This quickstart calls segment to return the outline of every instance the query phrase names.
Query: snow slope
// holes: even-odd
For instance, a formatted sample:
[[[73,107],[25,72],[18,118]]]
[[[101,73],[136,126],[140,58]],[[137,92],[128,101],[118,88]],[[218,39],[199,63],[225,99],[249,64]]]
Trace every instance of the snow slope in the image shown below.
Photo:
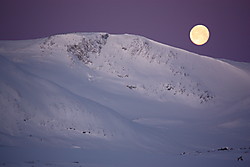
[[[200,165],[215,166],[225,165],[230,166],[249,164],[250,138],[250,81],[249,64],[215,59],[199,55],[159,43],[143,37],[134,35],[114,35],[103,33],[76,33],[70,34],[57,35],[42,39],[19,41],[0,41],[0,67],[1,71],[0,80],[0,150],[2,166],[25,166],[30,165],[43,166],[47,164],[54,166],[142,166],[178,166],[183,165],[187,166]],[[243,156],[244,161],[236,161],[239,156]],[[231,148],[222,151],[219,149],[225,147]]]

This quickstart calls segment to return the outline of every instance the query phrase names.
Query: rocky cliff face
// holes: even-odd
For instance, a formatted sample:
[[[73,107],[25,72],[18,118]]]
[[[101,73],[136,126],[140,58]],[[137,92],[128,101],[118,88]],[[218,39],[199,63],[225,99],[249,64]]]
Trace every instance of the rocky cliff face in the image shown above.
[[[77,62],[79,59],[83,64],[96,71],[99,71],[120,80],[124,86],[132,90],[150,97],[156,98],[162,101],[168,101],[176,98],[181,101],[188,104],[193,105],[209,103],[214,103],[222,98],[229,99],[234,96],[234,92],[240,89],[241,86],[246,87],[249,82],[249,78],[245,72],[225,62],[210,58],[197,55],[183,50],[160,44],[140,36],[128,35],[111,35],[104,33],[88,34],[70,34],[51,37],[45,40],[40,47],[43,48],[53,48],[55,50],[59,48],[63,50],[63,54],[68,56],[72,62]],[[242,82],[236,84],[236,80],[241,80]]]

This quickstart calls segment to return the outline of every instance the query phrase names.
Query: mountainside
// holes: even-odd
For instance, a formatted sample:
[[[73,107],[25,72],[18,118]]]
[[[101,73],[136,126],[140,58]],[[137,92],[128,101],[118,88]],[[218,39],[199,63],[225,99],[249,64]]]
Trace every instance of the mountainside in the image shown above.
[[[57,35],[46,38],[21,41],[0,41],[0,114],[0,146],[27,146],[31,145],[48,147],[80,149],[85,156],[92,154],[93,157],[85,159],[82,165],[111,166],[110,160],[102,160],[94,155],[99,153],[114,156],[112,151],[118,151],[117,163],[126,166],[121,157],[125,155],[131,157],[136,156],[135,150],[142,154],[132,166],[140,165],[143,161],[145,166],[151,166],[144,157],[150,157],[152,153],[156,154],[150,161],[159,161],[158,166],[165,166],[168,160],[173,164],[177,163],[176,156],[182,152],[189,152],[188,162],[196,162],[193,157],[197,152],[206,153],[198,162],[208,159],[213,159],[208,165],[226,164],[233,166],[236,156],[244,154],[245,164],[250,162],[248,151],[235,150],[231,151],[230,158],[226,158],[228,154],[220,154],[214,157],[209,151],[228,146],[235,148],[248,148],[250,144],[250,110],[250,64],[210,58],[158,43],[143,37],[134,35],[113,35],[105,33],[76,33],[70,34]],[[8,158],[0,158],[1,162],[5,164]],[[164,160],[166,155],[172,158]],[[95,158],[96,164],[90,161]],[[103,150],[111,150],[107,154]],[[13,166],[17,165],[21,162],[15,162]]]

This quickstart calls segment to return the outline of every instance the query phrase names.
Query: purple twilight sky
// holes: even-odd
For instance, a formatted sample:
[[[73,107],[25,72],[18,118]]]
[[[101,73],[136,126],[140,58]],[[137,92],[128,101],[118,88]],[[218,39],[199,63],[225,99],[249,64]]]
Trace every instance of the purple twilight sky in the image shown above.
[[[250,0],[0,0],[0,39],[27,39],[44,37],[56,34],[74,32],[107,32],[113,34],[122,34],[127,33],[141,35],[162,43],[211,57],[228,59],[240,61],[250,62]],[[211,35],[208,43],[202,46],[197,46],[192,43],[189,38],[189,31],[195,24],[205,24],[210,30]]]

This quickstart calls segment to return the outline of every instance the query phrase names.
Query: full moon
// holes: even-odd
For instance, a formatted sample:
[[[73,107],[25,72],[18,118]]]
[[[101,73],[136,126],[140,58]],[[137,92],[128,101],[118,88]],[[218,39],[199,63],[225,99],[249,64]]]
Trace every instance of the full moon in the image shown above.
[[[197,25],[193,27],[190,32],[190,38],[193,43],[197,45],[202,45],[206,43],[208,41],[210,33],[209,35],[209,31],[207,27],[203,25]]]

